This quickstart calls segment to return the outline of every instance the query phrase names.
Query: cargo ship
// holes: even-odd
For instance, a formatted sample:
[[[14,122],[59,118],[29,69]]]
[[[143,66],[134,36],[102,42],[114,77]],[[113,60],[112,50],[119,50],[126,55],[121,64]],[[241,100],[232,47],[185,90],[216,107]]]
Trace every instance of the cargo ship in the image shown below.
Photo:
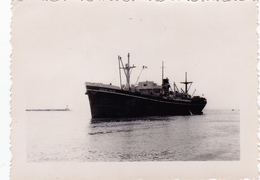
[[[162,62],[162,84],[160,85],[152,81],[146,81],[137,83],[134,85],[130,85],[130,76],[132,69],[136,67],[130,64],[130,54],[127,54],[128,62],[124,65],[122,58],[118,55],[120,86],[115,86],[111,84],[85,82],[86,91],[85,95],[88,95],[92,119],[99,118],[129,118],[136,117],[159,116],[189,115],[199,115],[203,113],[202,111],[207,104],[207,100],[203,97],[190,95],[188,92],[192,82],[187,81],[187,73],[185,73],[185,81],[180,83],[185,84],[185,89],[179,89],[174,81],[173,88],[170,86],[169,79],[164,77],[164,67]],[[121,70],[126,78],[126,82],[123,86],[121,76]],[[144,65],[142,69],[146,68]]]

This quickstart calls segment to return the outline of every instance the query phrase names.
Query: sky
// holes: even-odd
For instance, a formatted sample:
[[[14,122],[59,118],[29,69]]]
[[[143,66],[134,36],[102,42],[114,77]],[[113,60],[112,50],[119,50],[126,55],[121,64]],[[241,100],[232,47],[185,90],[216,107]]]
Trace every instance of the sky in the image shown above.
[[[149,67],[143,71],[139,81],[152,81],[161,84],[161,65],[164,60],[165,74],[170,80],[171,85],[174,80],[180,88],[184,86],[178,83],[183,81],[187,71],[189,81],[194,81],[190,91],[191,95],[196,90],[195,95],[203,96],[208,99],[207,109],[240,109],[241,97],[245,95],[248,88],[257,81],[256,76],[257,53],[256,14],[255,2],[226,3],[220,2],[194,3],[190,2],[170,2],[158,3],[146,1],[109,3],[105,2],[71,1],[60,1],[56,2],[27,0],[22,2],[16,1],[13,8],[12,37],[13,52],[12,57],[12,79],[14,83],[12,88],[13,98],[20,108],[65,108],[67,104],[71,109],[81,112],[89,111],[88,99],[85,93],[84,82],[92,82],[111,83],[119,86],[118,55],[122,57],[125,64],[127,59],[127,53],[130,53],[131,63],[138,67],[132,71],[131,82],[135,83],[143,65]],[[252,73],[255,78],[248,78]]]

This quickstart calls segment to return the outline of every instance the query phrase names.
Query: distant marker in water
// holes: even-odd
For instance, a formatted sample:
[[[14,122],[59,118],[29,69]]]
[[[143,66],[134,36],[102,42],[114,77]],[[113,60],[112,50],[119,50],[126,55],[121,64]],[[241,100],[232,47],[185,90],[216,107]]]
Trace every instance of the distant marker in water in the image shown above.
[[[26,109],[26,111],[70,111],[70,108],[69,110],[68,106],[67,104],[65,109]]]

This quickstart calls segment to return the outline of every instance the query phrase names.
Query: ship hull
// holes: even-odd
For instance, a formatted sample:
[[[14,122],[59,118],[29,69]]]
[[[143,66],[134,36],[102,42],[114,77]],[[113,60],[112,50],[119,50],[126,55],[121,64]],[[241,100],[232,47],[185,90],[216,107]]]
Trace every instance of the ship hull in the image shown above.
[[[161,97],[155,97],[147,95],[143,95],[136,92],[124,91],[124,90],[105,87],[91,86],[87,84],[87,94],[89,98],[90,105],[92,118],[110,118],[133,117],[156,116],[183,115],[202,114],[202,111],[206,104],[206,102],[202,100],[198,100],[194,101],[190,100],[173,100],[165,99]]]

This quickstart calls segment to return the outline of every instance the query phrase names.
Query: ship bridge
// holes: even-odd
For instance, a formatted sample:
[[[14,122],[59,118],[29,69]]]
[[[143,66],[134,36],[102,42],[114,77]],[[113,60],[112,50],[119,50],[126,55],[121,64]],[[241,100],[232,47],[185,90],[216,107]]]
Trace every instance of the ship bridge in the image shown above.
[[[136,90],[142,93],[147,94],[160,94],[162,89],[163,88],[152,81],[146,81],[144,82],[140,82],[139,81],[138,86],[135,87]]]
[[[146,81],[144,82],[139,82],[137,87],[135,88],[139,90],[146,89],[159,89],[163,88],[152,81]]]

